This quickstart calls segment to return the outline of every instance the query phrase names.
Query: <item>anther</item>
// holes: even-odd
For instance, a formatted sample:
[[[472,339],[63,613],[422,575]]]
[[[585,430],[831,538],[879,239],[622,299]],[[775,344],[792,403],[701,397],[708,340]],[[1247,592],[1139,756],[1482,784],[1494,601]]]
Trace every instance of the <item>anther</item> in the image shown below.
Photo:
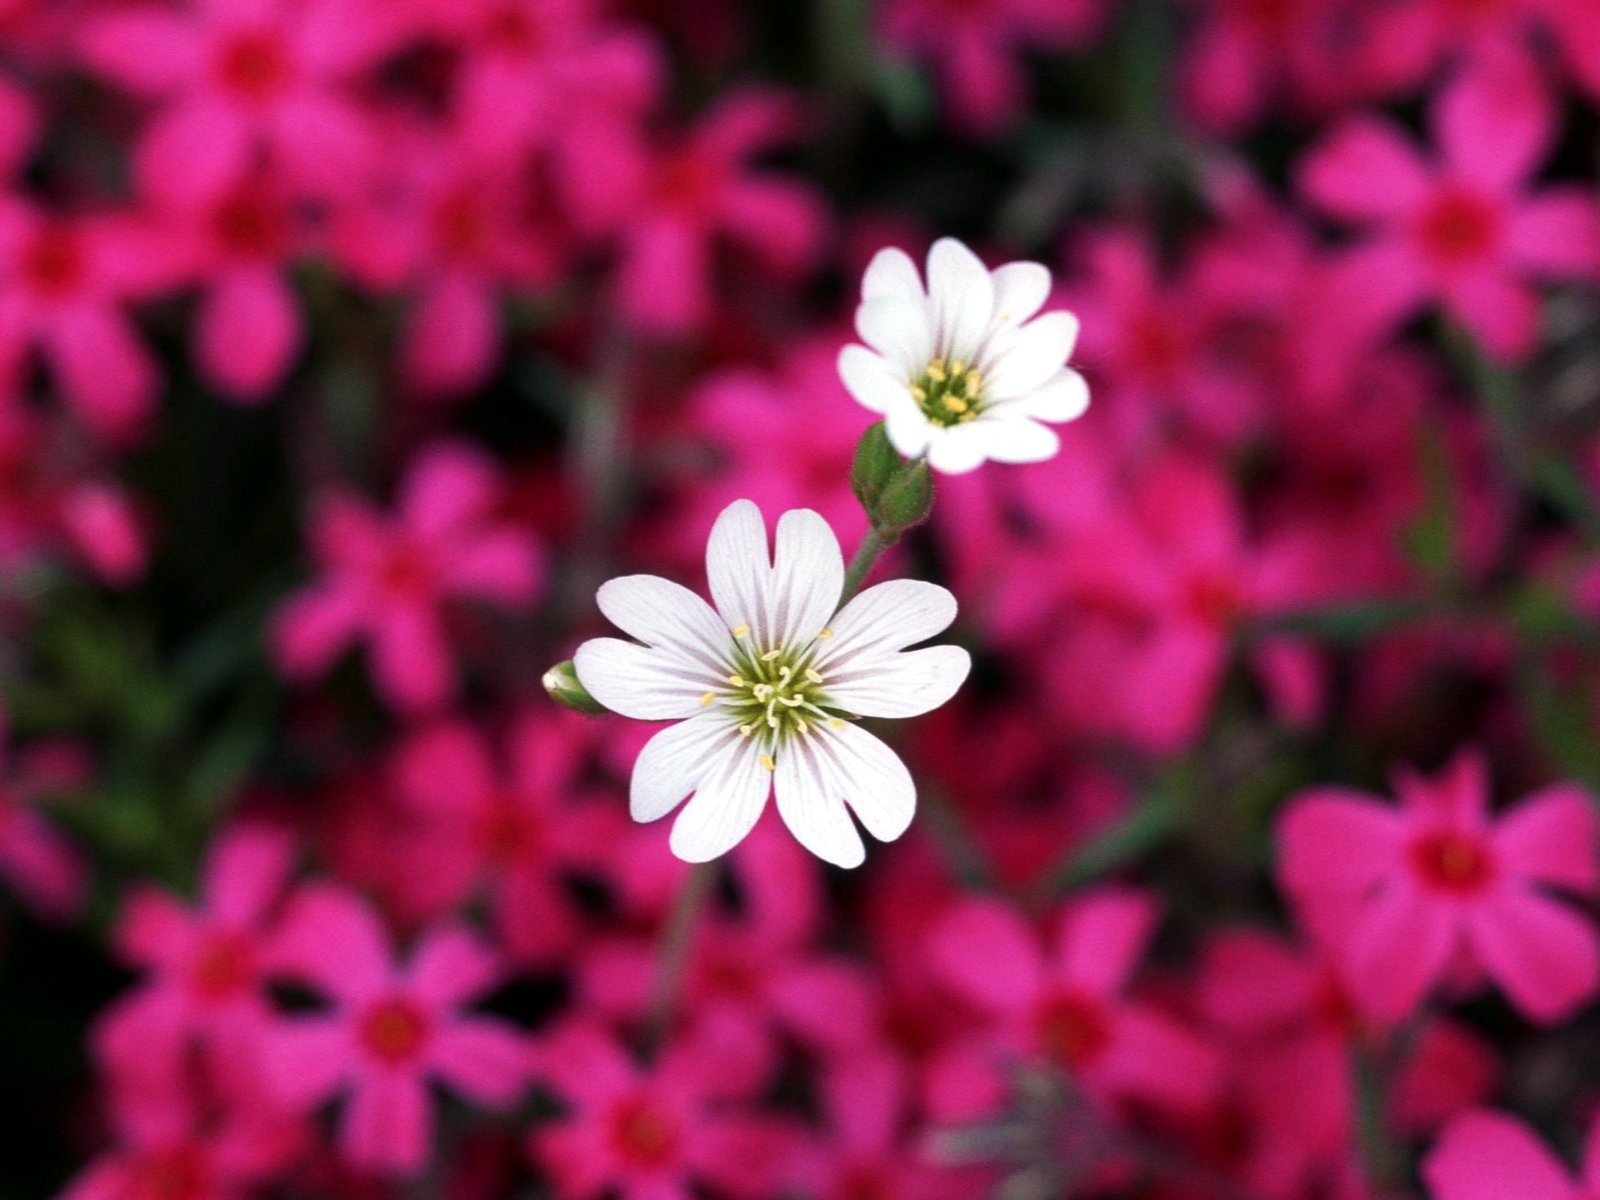
[[[708,706],[715,701],[715,692],[709,692],[704,693],[699,702],[702,707]]]
[[[741,639],[747,637],[751,631],[750,625],[746,624],[740,624],[732,630],[732,635],[737,639]]]
[[[729,684],[736,688],[741,688],[746,686],[746,682],[740,675],[734,674],[727,677]]]
[[[815,636],[819,639],[826,639],[834,636],[834,631],[830,628],[824,628]]]
[[[770,772],[775,771],[775,763],[771,756],[767,755],[762,755],[758,760],[761,766]]]
[[[816,669],[807,667],[805,671],[805,677],[811,682],[819,685],[825,683],[824,678]]]
[[[844,727],[846,723],[843,719],[836,717],[831,717],[828,722],[829,727],[833,729],[839,729]]]
[[[762,662],[771,662],[778,658],[781,654],[781,650],[775,649],[767,652],[760,656]]]

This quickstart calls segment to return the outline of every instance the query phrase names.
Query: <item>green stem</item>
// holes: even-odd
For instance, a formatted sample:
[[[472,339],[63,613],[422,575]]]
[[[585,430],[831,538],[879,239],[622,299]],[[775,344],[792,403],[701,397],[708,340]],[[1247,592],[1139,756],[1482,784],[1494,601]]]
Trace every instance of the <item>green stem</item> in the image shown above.
[[[645,1047],[653,1052],[669,1033],[676,1017],[698,918],[714,890],[718,872],[715,860],[694,864],[683,881],[659,943],[655,985],[645,1024]]]
[[[860,544],[847,569],[839,604],[841,608],[854,596],[879,558],[894,541],[874,526]]]

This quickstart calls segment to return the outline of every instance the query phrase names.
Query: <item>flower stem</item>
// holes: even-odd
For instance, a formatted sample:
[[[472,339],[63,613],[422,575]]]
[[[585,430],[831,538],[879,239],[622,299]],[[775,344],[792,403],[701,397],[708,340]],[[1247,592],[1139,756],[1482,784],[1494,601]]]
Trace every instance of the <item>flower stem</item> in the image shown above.
[[[874,526],[860,544],[847,569],[839,604],[841,608],[856,594],[870,571],[884,551],[893,543],[893,539]]]
[[[655,985],[644,1027],[646,1052],[653,1053],[670,1031],[676,1017],[698,917],[713,892],[717,879],[717,862],[695,863],[683,881],[659,942]]]

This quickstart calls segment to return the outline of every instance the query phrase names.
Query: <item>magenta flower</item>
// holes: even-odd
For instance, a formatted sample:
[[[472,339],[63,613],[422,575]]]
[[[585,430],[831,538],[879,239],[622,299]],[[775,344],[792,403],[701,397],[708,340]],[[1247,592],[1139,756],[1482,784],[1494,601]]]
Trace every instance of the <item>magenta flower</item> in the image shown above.
[[[947,985],[995,1021],[996,1051],[1058,1067],[1089,1095],[1100,1100],[1139,1099],[1181,1111],[1197,1111],[1216,1097],[1222,1061],[1213,1047],[1173,1017],[1127,993],[1132,977],[1160,914],[1149,896],[1112,887],[1085,896],[1062,912],[1052,946],[1046,950],[1021,916],[997,900],[971,899],[958,904],[933,933],[930,948],[933,963]]]
[[[1593,279],[1600,270],[1600,211],[1583,189],[1555,187],[1533,191],[1530,182],[1550,148],[1558,126],[1547,93],[1536,76],[1501,65],[1465,73],[1440,94],[1428,113],[1438,156],[1426,159],[1402,130],[1383,118],[1367,115],[1349,118],[1301,163],[1300,186],[1310,199],[1334,217],[1362,226],[1370,235],[1350,251],[1342,269],[1351,278],[1350,296],[1363,298],[1363,312],[1379,327],[1392,327],[1434,299],[1499,359],[1516,362],[1531,352],[1540,326],[1536,281]]]
[[[52,369],[56,384],[79,417],[98,435],[124,441],[137,434],[152,409],[160,383],[160,370],[123,308],[141,294],[149,283],[150,253],[125,220],[109,217],[61,217],[0,192],[0,378],[5,378],[30,346],[36,346]]]
[[[314,517],[311,539],[321,578],[292,596],[279,611],[273,631],[273,649],[280,668],[292,679],[308,679],[323,674],[341,652],[358,639],[368,642],[375,688],[392,706],[409,712],[434,708],[446,701],[455,687],[442,611],[447,601],[470,597],[509,607],[526,604],[538,590],[542,557],[530,532],[495,516],[500,484],[493,464],[477,450],[459,443],[436,443],[420,452],[405,478],[394,515],[382,515],[365,500],[340,490],[323,495]]]
[[[1338,0],[1195,0],[1201,16],[1180,65],[1179,84],[1187,114],[1210,133],[1240,134],[1277,104],[1299,112],[1316,112],[1327,107],[1349,83],[1341,74],[1337,54],[1342,11]]]
[[[115,934],[115,944],[124,961],[147,972],[144,981],[106,1012],[97,1036],[104,1056],[112,1063],[131,1063],[151,1055],[173,1061],[194,1041],[221,1055],[253,1057],[271,1012],[264,990],[267,945],[294,865],[295,847],[287,833],[263,826],[239,825],[219,835],[208,854],[201,876],[198,900],[190,907],[168,892],[148,885],[133,892],[126,901]]]
[[[306,1109],[341,1093],[346,1099],[340,1129],[341,1153],[354,1165],[405,1175],[422,1168],[432,1143],[433,1107],[427,1085],[437,1079],[478,1104],[497,1109],[513,1103],[525,1084],[527,1051],[521,1034],[505,1021],[464,1012],[467,1002],[497,986],[501,970],[495,955],[463,926],[442,924],[423,934],[404,964],[395,964],[389,938],[374,912],[351,894],[330,885],[307,885],[291,902],[270,956],[275,973],[307,983],[328,999],[328,1010],[281,1018],[264,1038],[264,1067],[270,1087],[292,1108]]]
[[[386,26],[355,0],[193,0],[175,7],[136,3],[84,20],[78,42],[84,62],[110,82],[155,103],[156,113],[135,148],[135,166],[147,194],[174,201],[195,201],[240,180],[263,147],[300,187],[316,193],[347,193],[364,180],[375,162],[375,143],[369,117],[349,89],[350,83],[388,49]]]
[[[0,877],[38,916],[51,921],[66,921],[80,912],[88,891],[89,877],[79,851],[39,809],[39,801],[54,792],[82,783],[83,765],[73,752],[63,747],[38,746],[22,752],[0,747],[0,833]]]
[[[1591,797],[1575,784],[1554,785],[1536,793],[1499,818],[1489,815],[1486,767],[1480,755],[1465,753],[1433,780],[1402,771],[1394,784],[1401,803],[1398,809],[1367,793],[1334,787],[1310,789],[1291,801],[1279,824],[1280,882],[1320,928],[1332,928],[1347,981],[1357,1001],[1378,1019],[1399,1020],[1414,1010],[1428,992],[1464,963],[1494,981],[1527,1016],[1544,1023],[1561,1020],[1600,988],[1600,940],[1588,919],[1547,893],[1551,887],[1586,896],[1600,890],[1600,867],[1595,848],[1600,829]]]
[[[635,1067],[617,1041],[591,1025],[573,1025],[563,1029],[542,1048],[553,1083],[569,1107],[566,1115],[532,1133],[527,1144],[530,1155],[551,1174],[560,1200],[592,1200],[611,1194],[622,1200],[682,1200],[694,1194],[694,1183],[705,1183],[738,1200],[768,1196],[799,1146],[789,1126],[774,1118],[749,1114],[729,1103],[707,1077],[708,1058],[701,1048],[685,1043],[668,1044],[650,1071]]]
[[[1449,1125],[1423,1161],[1421,1172],[1433,1200],[1580,1200],[1600,1194],[1600,1123],[1591,1129],[1580,1173],[1576,1177],[1521,1121],[1496,1112],[1481,1110],[1462,1115]]]

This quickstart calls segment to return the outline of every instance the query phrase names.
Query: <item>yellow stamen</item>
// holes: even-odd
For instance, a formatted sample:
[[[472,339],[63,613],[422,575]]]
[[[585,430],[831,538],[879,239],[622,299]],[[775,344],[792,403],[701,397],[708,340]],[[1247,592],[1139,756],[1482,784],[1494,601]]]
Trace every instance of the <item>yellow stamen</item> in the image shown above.
[[[825,682],[823,676],[813,668],[808,667],[805,671],[806,678],[811,682],[819,685]]]
[[[702,707],[711,705],[715,700],[715,692],[709,692],[704,693],[699,702]]]
[[[926,390],[919,386],[913,385],[910,389],[913,398],[920,404],[925,402],[927,398]]]
[[[745,686],[745,682],[740,675],[735,674],[727,677],[729,682],[733,687],[740,688]]]
[[[774,649],[760,656],[762,662],[771,662],[778,658],[781,654],[781,650]]]
[[[940,359],[935,359],[929,365],[926,372],[927,377],[934,382],[939,383],[946,382],[947,376],[944,361]]]
[[[830,728],[837,729],[843,728],[845,726],[845,722],[842,718],[834,717],[829,719],[828,724]]]
[[[951,394],[945,397],[944,406],[950,411],[956,413],[963,413],[967,411],[969,407],[968,403],[953,394]]]
[[[834,632],[829,628],[824,628],[815,636],[819,639],[826,639],[834,636]]]
[[[762,755],[758,760],[761,766],[770,772],[775,771],[775,763],[771,756],[767,755]]]
[[[740,639],[747,637],[751,631],[750,625],[746,624],[742,624],[732,629],[732,634],[735,638]]]

